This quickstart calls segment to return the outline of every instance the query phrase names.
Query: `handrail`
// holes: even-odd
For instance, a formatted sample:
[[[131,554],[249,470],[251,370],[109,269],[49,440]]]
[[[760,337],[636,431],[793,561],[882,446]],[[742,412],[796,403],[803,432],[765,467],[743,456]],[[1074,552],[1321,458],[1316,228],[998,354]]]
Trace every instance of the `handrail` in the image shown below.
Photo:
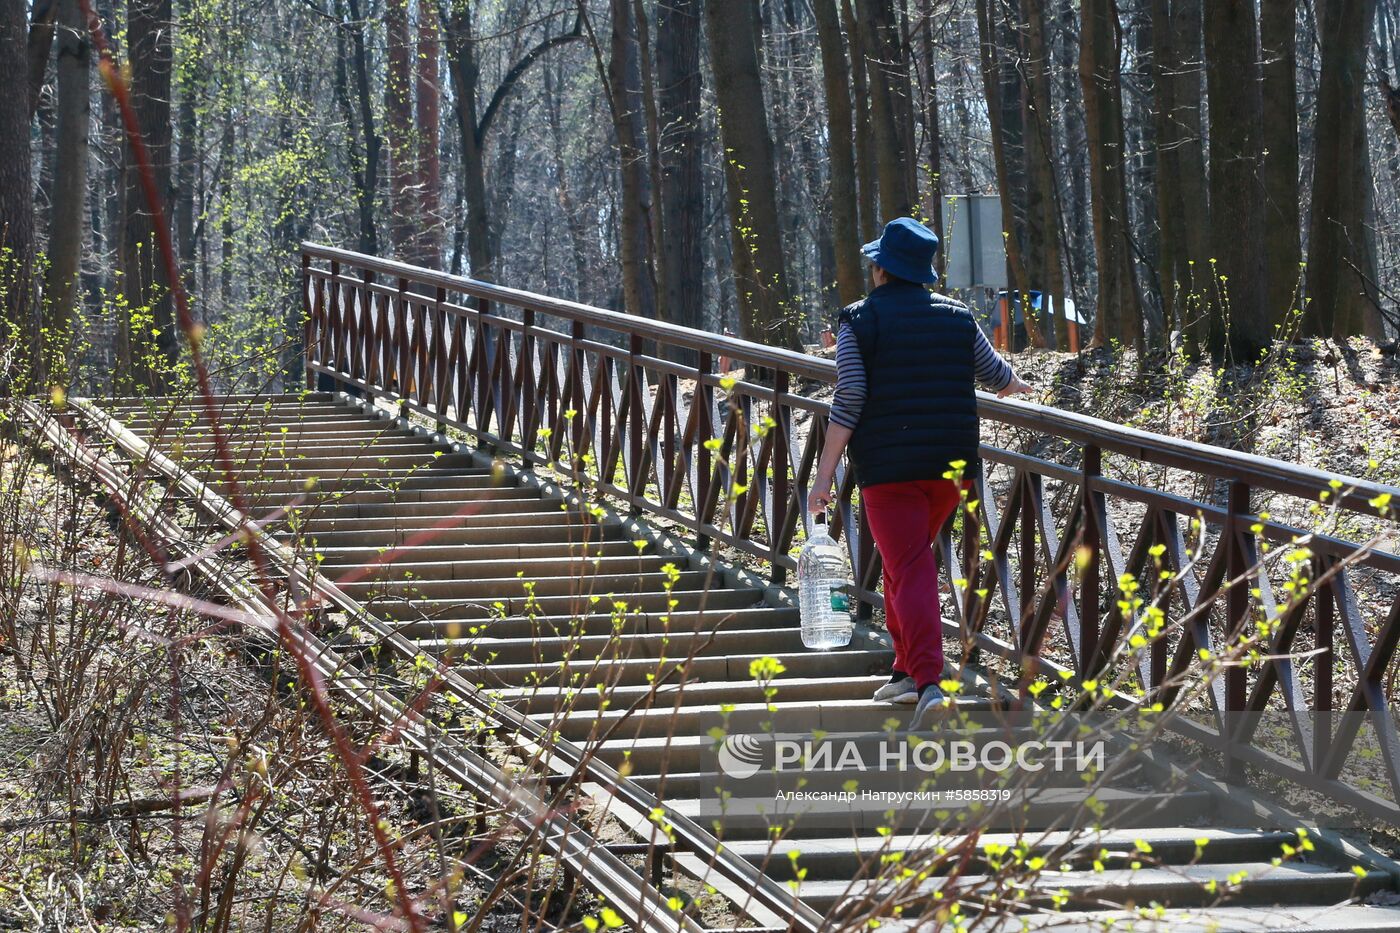
[[[1357,740],[1355,717],[1316,730],[1303,716],[1335,712],[1333,661],[1349,665],[1345,710],[1379,716],[1389,789],[1400,798],[1400,732],[1390,720],[1388,684],[1400,644],[1400,595],[1386,606],[1380,589],[1356,587],[1360,573],[1400,577],[1400,555],[1384,549],[1400,530],[1400,487],[1129,428],[1084,415],[980,394],[983,418],[1068,443],[1062,463],[985,444],[969,507],[936,538],[935,550],[955,597],[944,629],[963,643],[965,659],[987,651],[1008,660],[1026,684],[1051,669],[1092,680],[1130,670],[1147,696],[1170,706],[1181,693],[1181,678],[1198,673],[1263,616],[1273,625],[1259,663],[1206,671],[1215,725],[1198,733],[1222,749],[1232,767],[1252,763],[1400,824],[1396,804],[1346,780],[1341,770]],[[807,520],[805,501],[828,425],[830,403],[810,396],[810,383],[833,384],[836,368],[829,360],[308,243],[302,256],[307,379],[394,401],[400,408],[461,431],[500,455],[566,474],[573,485],[690,529],[704,546],[713,540],[766,563],[783,583]],[[834,532],[844,541],[854,569],[852,592],[863,613],[879,606],[880,560],[865,523],[851,470],[838,466]],[[1148,646],[1135,641],[1145,622],[1119,592],[1125,576],[1181,624]],[[1254,746],[1260,714],[1268,709],[1292,716],[1296,760]],[[1308,528],[1319,502],[1351,512],[1346,531]],[[1158,488],[1113,475],[1131,461],[1153,466]],[[1272,541],[1294,556],[1291,581],[1265,560]],[[723,356],[747,367],[742,380],[716,369]],[[1299,631],[1313,633],[1315,650],[1295,659]],[[1255,504],[1274,494],[1292,499],[1266,509]],[[1297,676],[1304,664],[1315,668],[1309,688]],[[1182,480],[1212,490],[1182,494]]]
[[[1390,517],[1400,517],[1400,487],[1248,453],[1141,430],[1074,412],[1025,401],[999,399],[989,393],[977,391],[980,417],[1167,466],[1209,473],[1217,477],[1242,480],[1260,488],[1307,497],[1332,488],[1333,480],[1342,483],[1343,505],[1375,515],[1376,509],[1368,501],[1386,494],[1393,496]],[[734,358],[815,381],[835,384],[837,367],[831,360],[674,324],[640,317],[549,296],[306,241],[300,248],[307,257],[347,263],[357,268],[432,286],[439,286],[477,298],[544,313],[679,347]]]

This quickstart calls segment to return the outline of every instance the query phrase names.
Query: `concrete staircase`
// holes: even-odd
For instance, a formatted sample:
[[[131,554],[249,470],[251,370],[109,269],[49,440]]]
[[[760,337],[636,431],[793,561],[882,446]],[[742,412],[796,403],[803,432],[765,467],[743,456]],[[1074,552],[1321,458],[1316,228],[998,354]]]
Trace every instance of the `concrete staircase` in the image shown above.
[[[297,503],[296,518],[273,523],[276,536],[314,551],[326,576],[427,651],[452,658],[468,678],[568,739],[596,745],[598,755],[679,811],[702,819],[717,776],[706,771],[713,730],[880,731],[891,717],[907,722],[908,709],[874,704],[869,696],[886,678],[892,655],[875,637],[836,652],[808,652],[800,644],[797,610],[771,588],[638,532],[635,526],[545,494],[531,478],[344,398],[315,393],[288,397],[224,397],[221,420],[242,468],[241,485],[258,515]],[[1071,837],[1057,826],[1088,792],[1073,785],[1046,790],[1025,812],[1023,834],[985,834],[964,860],[936,857],[959,844],[958,836],[931,838],[870,812],[844,828],[802,819],[778,840],[762,820],[733,820],[724,827],[725,845],[781,882],[793,882],[800,897],[833,919],[893,898],[907,927],[950,895],[1016,904],[1023,913],[1007,927],[1174,929],[1400,929],[1400,909],[1359,906],[1369,894],[1393,887],[1391,877],[1375,870],[1362,879],[1335,853],[1309,850],[1297,833],[1261,830],[1222,810],[1221,798],[1199,790],[1163,798],[1150,788],[1107,795],[1101,831]],[[118,401],[102,408],[215,489],[227,491],[200,405]],[[988,870],[1000,848],[1020,843],[1023,862],[1046,861],[1009,888]],[[784,667],[769,698],[750,673],[751,663],[775,657]],[[917,869],[913,882],[871,877],[894,862]],[[679,853],[676,869],[703,878],[704,854]]]

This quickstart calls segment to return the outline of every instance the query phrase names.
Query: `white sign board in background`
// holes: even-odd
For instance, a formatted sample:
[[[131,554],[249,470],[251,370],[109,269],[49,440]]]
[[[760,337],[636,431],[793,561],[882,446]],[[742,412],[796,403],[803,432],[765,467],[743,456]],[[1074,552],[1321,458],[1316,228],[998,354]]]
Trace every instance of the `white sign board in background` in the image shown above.
[[[945,260],[944,287],[952,289],[979,287],[1002,289],[1009,287],[1001,222],[1001,201],[999,195],[953,195],[945,198],[940,206],[944,239],[941,247]]]

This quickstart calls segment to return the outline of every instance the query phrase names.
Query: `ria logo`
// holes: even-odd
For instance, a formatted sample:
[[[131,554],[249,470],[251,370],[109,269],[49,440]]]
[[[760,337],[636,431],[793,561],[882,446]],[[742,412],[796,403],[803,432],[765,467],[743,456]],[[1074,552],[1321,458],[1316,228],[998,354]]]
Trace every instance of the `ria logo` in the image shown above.
[[[763,757],[761,743],[752,735],[740,734],[725,737],[718,750],[718,763],[721,770],[726,776],[740,780],[751,778],[760,770]]]

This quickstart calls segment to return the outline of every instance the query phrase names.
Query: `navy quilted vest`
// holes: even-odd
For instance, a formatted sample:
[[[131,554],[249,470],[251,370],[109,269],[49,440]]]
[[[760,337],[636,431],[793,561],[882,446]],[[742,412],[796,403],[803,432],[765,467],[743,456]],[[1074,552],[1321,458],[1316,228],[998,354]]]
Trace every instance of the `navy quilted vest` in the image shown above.
[[[848,449],[859,486],[943,478],[953,460],[965,461],[964,475],[971,477],[978,462],[979,432],[974,376],[974,342],[978,326],[964,304],[911,283],[890,282],[873,290],[865,299],[841,311],[841,321],[849,321],[859,342],[867,377],[867,397]]]

